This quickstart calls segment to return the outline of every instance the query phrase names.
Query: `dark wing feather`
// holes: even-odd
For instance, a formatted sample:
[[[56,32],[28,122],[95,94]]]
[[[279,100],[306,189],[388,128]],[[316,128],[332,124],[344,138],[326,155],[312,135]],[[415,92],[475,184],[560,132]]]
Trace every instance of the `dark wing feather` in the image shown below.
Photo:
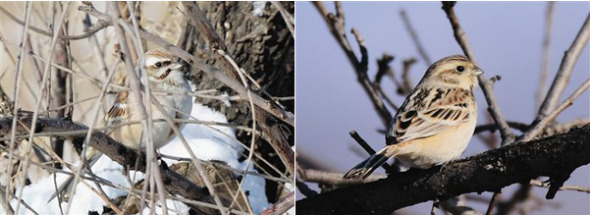
[[[467,90],[455,89],[438,90],[430,89],[417,89],[413,94],[408,97],[394,118],[394,123],[388,133],[388,144],[393,144],[431,136],[437,134],[442,131],[451,126],[455,126],[470,119],[473,115],[469,106],[473,105],[473,96],[471,92]]]
[[[101,122],[99,127],[108,127],[104,133],[108,134],[112,132],[115,128],[114,127],[122,122],[126,119],[130,117],[131,113],[129,112],[128,101],[128,91],[121,91],[117,96],[114,103],[107,113],[104,118]]]

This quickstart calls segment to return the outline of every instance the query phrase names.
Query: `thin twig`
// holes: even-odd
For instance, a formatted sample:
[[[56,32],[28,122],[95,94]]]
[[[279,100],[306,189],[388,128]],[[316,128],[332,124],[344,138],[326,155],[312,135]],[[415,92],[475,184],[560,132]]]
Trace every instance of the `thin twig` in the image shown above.
[[[381,83],[383,76],[387,75],[391,77],[395,76],[393,75],[393,70],[389,65],[394,59],[394,57],[388,54],[384,53],[381,59],[377,59],[378,69],[374,79],[373,85],[378,94],[380,94],[387,104],[391,106],[396,112],[399,108],[387,95],[383,90],[381,86]],[[397,86],[399,84],[395,81],[396,79],[394,78],[394,82]]]
[[[369,155],[372,155],[376,153],[376,151],[370,147],[370,145],[361,137],[360,136],[357,131],[352,130],[354,131],[350,131],[349,134],[368,154],[369,152]]]
[[[382,99],[395,111],[397,111],[399,108],[388,96],[382,89],[380,85],[378,85],[374,87],[376,92],[381,95]]]
[[[502,140],[501,145],[509,144],[514,142],[515,136],[512,132],[502,113],[499,109],[499,106],[493,92],[493,82],[487,79],[482,75],[478,75],[478,81],[488,105],[488,110],[497,125],[500,129],[500,133]],[[453,9],[456,2],[442,2],[442,7],[448,18],[453,29],[454,36],[464,53],[473,63],[477,65],[476,59],[474,54],[468,43],[467,37],[464,31],[461,27]],[[495,191],[486,214],[490,214],[497,197],[498,193]]]
[[[497,212],[494,214],[499,215],[506,215],[511,214],[511,213],[516,206],[517,205],[527,201],[531,195],[531,187],[533,187],[529,184],[523,183],[524,184],[519,184],[518,188],[507,201],[499,202],[496,203],[497,207]]]
[[[51,87],[48,91],[47,103],[46,110],[67,104],[68,93],[68,89],[71,89],[67,83],[69,73],[57,69],[57,71],[51,74],[49,83]],[[68,41],[59,41],[58,47],[56,48],[55,59],[56,63],[67,68],[71,68],[72,64],[70,59],[71,54]],[[58,156],[63,157],[64,147],[64,140],[60,138],[52,138],[52,145],[53,149],[57,154]],[[65,118],[66,116],[66,109],[62,109],[51,114],[52,117]],[[67,35],[68,24],[67,20],[61,29],[57,29],[58,35]],[[53,163],[58,168],[62,168],[60,163]],[[67,114],[71,117],[71,112]]]
[[[0,203],[5,212],[10,215],[14,215],[14,210],[10,204],[9,201],[4,194],[6,192],[4,187],[0,185],[0,193],[2,193],[2,195],[0,195]],[[37,214],[34,210],[30,210],[34,213]],[[25,205],[28,209],[28,205],[25,204]],[[23,202],[24,204],[24,201]]]
[[[234,168],[230,166],[227,166],[219,165],[218,167],[229,170],[237,174],[242,175],[251,175],[278,182],[290,183],[290,180],[285,179],[263,174],[257,172],[244,170],[242,169]],[[189,158],[180,157],[169,155],[164,154],[160,154],[162,158],[166,158],[179,161],[191,161],[191,159]],[[202,162],[207,164],[212,163],[211,161],[202,161]]]
[[[88,42],[90,46],[90,47],[93,51],[93,54],[95,58],[95,61],[98,65],[103,74],[103,78],[106,78],[108,75],[108,71],[104,57],[104,53],[101,49],[98,43],[98,40],[95,34],[94,34],[88,38]],[[86,14],[85,16],[84,23],[84,27],[86,31],[90,28],[92,24],[91,22],[90,15]]]
[[[461,196],[456,196],[444,201],[441,201],[439,204],[441,209],[451,214],[456,215],[482,215],[482,213],[468,206],[466,206],[465,195],[459,195]]]
[[[491,215],[493,211],[494,206],[496,202],[499,197],[499,193],[498,192],[494,192],[492,197],[489,203],[488,207],[486,211],[486,215]]]
[[[590,163],[590,157],[584,155],[590,152],[590,144],[587,144],[590,138],[590,124],[581,128],[572,130],[566,133],[528,142],[520,142],[495,149],[464,159],[447,163],[442,171],[438,168],[432,168],[428,170],[420,170],[414,169],[393,175],[383,180],[337,189],[298,201],[298,213],[321,214],[329,213],[338,214],[365,214],[369,213],[382,214],[390,213],[397,209],[418,203],[438,198],[443,199],[465,193],[473,192],[496,191],[511,184],[518,183],[541,176],[551,176],[551,188],[559,188],[559,184],[554,183],[565,179],[560,176],[569,176],[573,171]],[[501,177],[503,180],[493,180]],[[523,163],[523,159],[528,161]]]
[[[249,88],[249,85],[244,75],[245,72],[241,69],[233,59],[221,49],[217,49],[217,53],[224,57],[227,62],[231,64],[237,74],[239,74],[240,79],[245,88]],[[246,167],[243,169],[249,169],[255,149],[256,144],[256,133],[254,132],[251,136],[249,154],[247,158]],[[256,130],[257,125],[256,114],[256,109],[252,100],[252,96],[249,90],[248,96],[252,118],[252,130]],[[242,194],[241,189],[247,175],[244,175],[244,178],[240,182],[238,186],[238,192],[234,195],[232,203],[237,199],[238,194]],[[280,154],[280,159],[284,162],[286,167],[289,167],[288,162],[283,154],[278,150],[275,151]],[[294,175],[294,169],[289,169],[292,175]],[[252,208],[248,205],[248,210],[252,213]],[[291,155],[291,162],[293,161]]]
[[[248,89],[252,89],[244,76],[248,76],[246,72],[238,66],[234,59],[226,52],[227,49],[220,37],[217,34],[203,12],[199,9],[198,5],[192,2],[184,2],[190,22],[194,24],[198,31],[203,33],[206,41],[212,45],[211,50],[219,60],[219,65],[229,77],[242,82],[243,88]],[[290,147],[287,139],[282,134],[278,125],[269,125],[269,121],[274,120],[272,116],[267,114],[266,111],[257,111],[258,108],[254,106],[254,96],[251,91],[247,91],[245,97],[250,103],[250,109],[253,120],[252,129],[256,130],[256,126],[260,126],[264,137],[270,142],[271,146],[275,151],[291,175],[294,175],[294,160],[293,151]],[[256,147],[256,135],[251,135],[251,147],[249,151],[246,168],[249,166],[255,151],[253,147]],[[259,87],[253,79],[250,79],[255,85]],[[241,180],[240,185],[244,182]]]
[[[137,170],[143,172],[147,171],[146,166],[145,153],[132,149],[130,149],[101,132],[94,132],[89,144],[94,148],[102,152],[116,162],[124,166],[129,166],[133,170]],[[178,194],[186,198],[213,202],[210,197],[208,192],[204,189],[195,185],[183,176],[173,171],[167,171],[163,176],[165,181],[175,182],[166,185],[170,192]],[[87,130],[86,126],[81,125],[71,122],[58,119],[39,118],[38,123],[39,132],[45,132],[75,130]],[[0,119],[0,133],[7,134],[10,130],[9,124],[12,119]],[[72,142],[79,147],[83,144],[81,140],[83,139],[84,135],[79,135],[71,138]],[[18,134],[28,133],[33,133],[26,127],[18,126]],[[31,117],[20,119],[24,125],[28,126],[31,122]],[[138,167],[134,168],[135,163],[139,163]],[[136,162],[138,158],[141,162]],[[82,183],[86,182],[82,179]]]
[[[386,107],[382,99],[377,92],[374,84],[369,80],[367,72],[368,68],[368,53],[362,37],[358,31],[353,27],[351,31],[358,43],[361,54],[360,60],[358,59],[351,46],[346,36],[345,25],[345,19],[342,6],[339,2],[335,2],[335,6],[336,14],[330,13],[326,10],[322,2],[314,2],[315,6],[326,22],[332,34],[339,44],[347,56],[357,75],[357,79],[370,99],[382,122],[385,127],[389,127],[392,115]]]
[[[276,7],[279,11],[281,15],[285,21],[286,26],[288,27],[289,31],[293,37],[294,39],[295,37],[295,29],[294,24],[295,26],[295,20],[291,14],[286,10],[280,1],[271,1],[271,4]]]
[[[27,31],[29,27],[30,16],[31,14],[32,2],[26,2],[25,18],[24,27],[22,33],[22,37],[19,49],[20,49],[19,53],[18,64],[16,71],[13,92],[13,96],[14,104],[12,116],[14,116],[11,125],[11,138],[9,144],[9,152],[8,163],[11,164],[13,163],[13,159],[15,148],[15,141],[17,121],[18,112],[19,108],[20,92],[20,88],[22,80],[23,73],[23,69],[25,57],[25,44],[28,36]],[[12,187],[12,180],[6,180],[6,189],[4,195],[6,200],[10,199]],[[13,170],[13,166],[9,165],[6,172],[11,174]],[[17,205],[17,209],[16,213],[18,213],[18,209],[21,198],[19,198]]]
[[[535,124],[540,121],[547,116],[554,110],[560,97],[561,97],[566,87],[569,82],[570,77],[574,67],[582,51],[590,39],[590,12],[581,28],[576,37],[569,48],[565,53],[559,68],[547,95],[541,106],[533,124]]]
[[[108,2],[108,7],[111,13],[112,22],[115,29],[116,36],[122,52],[127,73],[127,79],[130,83],[131,92],[137,101],[144,101],[141,92],[142,85],[135,71],[133,64],[133,60],[131,56],[131,51],[127,42],[127,38],[123,29],[119,22],[121,15],[118,4],[117,2]],[[146,106],[143,102],[139,102],[138,109],[139,114],[142,121],[142,128],[148,132],[148,137],[146,165],[146,177],[148,181],[152,181],[151,175],[154,168],[151,161],[154,159],[153,148],[153,142],[149,143],[152,135],[149,132],[151,130],[151,126],[148,121],[149,117],[147,113]],[[147,186],[143,189],[147,188]]]
[[[541,105],[541,103],[545,94],[546,88],[547,76],[549,75],[550,65],[550,47],[551,35],[553,19],[553,14],[554,2],[550,0],[547,4],[545,16],[545,25],[543,42],[542,47],[541,71],[539,82],[539,86],[536,93],[535,109],[538,109]]]
[[[284,197],[282,198],[274,204],[269,207],[262,212],[261,215],[277,215],[285,213],[287,211],[291,208],[295,206],[295,192],[291,192]]]
[[[405,94],[408,95],[412,92],[413,88],[414,88],[409,74],[411,70],[410,69],[412,65],[416,63],[416,59],[415,58],[411,58],[403,61],[403,68],[402,75],[403,85],[401,86],[399,86],[403,88]]]
[[[532,139],[541,134],[544,129],[548,125],[564,110],[568,107],[572,105],[576,98],[586,91],[590,86],[590,79],[587,79],[579,88],[554,110],[546,115],[542,120],[532,124],[530,127],[531,129],[527,130],[520,139],[524,141],[528,141]]]
[[[166,121],[171,127],[175,134],[181,141],[181,142],[189,154],[193,163],[194,163],[197,170],[199,174],[203,180],[208,190],[219,210],[223,214],[228,214],[219,197],[216,193],[214,187],[211,182],[208,178],[206,173],[202,166],[202,162],[198,159],[190,148],[188,143],[183,134],[181,134],[180,129],[176,126],[171,117],[164,113],[163,116]],[[165,113],[165,110],[156,98],[152,98],[152,104],[156,107],[158,111]],[[152,96],[154,95],[149,95]]]
[[[49,78],[51,57],[47,63],[46,63],[44,68],[42,81],[40,85],[40,88],[37,95],[41,95],[43,91]],[[36,128],[36,123],[41,105],[43,100],[41,96],[36,102],[33,114],[33,117],[30,130],[35,132]],[[59,30],[53,35],[51,42],[48,56],[53,56],[54,51],[56,46],[59,33],[58,34]],[[56,29],[60,29],[64,22],[67,12],[69,8],[70,2],[67,2],[65,7],[58,22]],[[32,131],[28,139],[29,143],[24,151],[30,151],[33,144],[33,133]],[[28,171],[30,157],[28,155],[25,160],[21,170],[24,172]],[[17,205],[16,214],[18,214],[20,201],[22,198],[22,194],[24,189],[20,189],[19,192]],[[20,184],[23,185],[25,184],[26,175],[21,178]]]
[[[109,26],[110,25],[106,22],[99,20],[96,24],[87,29],[86,32],[80,35],[60,35],[59,34],[58,39],[63,40],[78,40],[87,38],[93,35],[97,32]],[[5,14],[8,18],[17,23],[24,26],[24,22],[19,20],[18,18],[5,9],[1,7],[0,6],[0,11]],[[52,36],[52,34],[51,33],[36,27],[32,26],[31,26],[27,29],[29,29],[37,33],[42,34],[48,36]]]
[[[59,65],[52,62],[49,62],[51,66],[55,68],[71,74],[75,76],[79,76],[87,79],[93,82],[94,83],[98,84],[98,86],[102,86],[103,82],[100,80],[82,72],[77,72],[68,68]],[[29,51],[29,52],[24,53],[27,55],[32,57],[37,60],[39,60],[45,63],[50,61]],[[129,88],[121,86],[114,84],[109,84],[109,88],[110,87],[121,90],[129,90]],[[2,41],[6,44],[14,47],[18,47],[19,46],[9,41]]]
[[[379,85],[381,84],[382,77],[387,74],[391,75],[392,71],[391,67],[389,65],[395,58],[392,56],[386,53],[384,53],[380,59],[377,59],[378,70],[374,79],[374,84]]]
[[[498,129],[497,124],[493,123],[495,124],[485,124],[476,126],[474,133],[478,133],[486,131],[488,131],[492,132]],[[507,124],[512,128],[513,128],[517,129],[521,131],[524,131],[528,128],[528,124],[522,123],[521,122],[507,121]]]
[[[590,123],[590,119],[576,119],[578,120],[573,120],[569,122],[558,124],[553,123],[553,124],[545,128],[543,134],[541,135],[553,135],[561,133],[564,133],[575,127],[580,127]]]
[[[569,185],[565,185],[560,187],[560,190],[564,190],[575,191],[585,193],[590,193],[590,187],[575,186]],[[536,179],[530,181],[530,184],[535,186],[545,188],[549,188],[550,186],[549,184]]]
[[[227,50],[225,44],[221,38],[217,34],[206,17],[206,16],[200,9],[198,5],[194,2],[182,2],[187,11],[187,15],[189,15],[190,19],[188,19],[200,32],[207,39],[211,50],[216,49]]]
[[[432,63],[421,42],[407,15],[405,9],[401,9],[403,10],[400,10],[400,15],[404,24],[414,43],[416,47],[426,66],[427,67],[429,67]]]
[[[145,107],[148,114],[147,123],[148,128],[147,145],[147,157],[151,167],[154,174],[151,175],[151,180],[155,181],[156,186],[158,193],[157,193],[162,206],[162,210],[164,214],[168,214],[168,210],[166,202],[166,191],[162,180],[162,176],[155,153],[155,149],[153,141],[153,123],[151,105],[151,96],[147,96]],[[119,20],[121,24],[128,32],[130,37],[134,43],[135,51],[138,57],[139,68],[142,74],[148,74],[145,70],[145,60],[143,55],[144,51],[139,33],[139,25],[138,25],[132,2],[127,1],[126,3],[133,26],[133,31],[128,28],[130,28],[124,20]],[[142,75],[143,86],[149,86],[149,81],[147,75]],[[145,87],[144,90],[146,95],[151,95],[151,91],[150,87]],[[166,114],[164,111],[162,114]]]
[[[214,77],[236,92],[244,98],[247,98],[247,91],[251,91],[245,88],[235,80],[230,78],[213,66],[209,65],[201,59],[194,57],[189,53],[179,48],[159,37],[140,28],[140,36],[145,39],[171,52],[195,67]],[[275,116],[282,121],[294,127],[294,114],[281,108],[278,106],[261,97],[257,94],[253,92],[253,100],[256,105]],[[84,12],[101,20],[105,21],[108,25],[112,25],[112,18],[108,15],[98,11],[90,4],[79,6],[78,10]],[[49,32],[38,29],[42,35],[51,35]],[[20,24],[21,22],[17,19],[13,20]],[[121,87],[119,86],[113,85],[113,87]]]
[[[308,169],[301,169],[299,171],[301,179],[307,182],[312,182],[317,183],[328,184],[337,186],[358,184],[362,184],[376,181],[387,177],[384,175],[371,175],[366,178],[362,179],[344,179],[344,174],[340,173],[322,171],[318,170]]]
[[[1,202],[5,202],[5,204],[3,206],[8,213],[9,214],[14,214],[14,211],[11,206],[8,202],[8,201],[3,199],[4,197],[4,195],[0,195],[0,199],[4,200]],[[28,204],[25,201],[21,199],[21,204],[24,204],[22,205],[34,214],[36,215],[40,214],[38,213]],[[5,193],[6,191],[3,186],[0,186],[0,193]]]
[[[376,153],[376,152],[357,132],[353,130],[354,131],[350,131],[349,134],[369,155],[372,155]],[[391,172],[393,169],[393,167],[387,163],[384,163],[380,166],[387,172]]]
[[[499,126],[502,139],[502,145],[514,142],[515,136],[510,129],[502,113],[499,109],[499,104],[498,106],[497,100],[493,92],[493,83],[485,79],[484,75],[479,75],[478,78],[479,84],[485,97],[488,104],[488,110],[492,116],[495,122]],[[447,15],[454,32],[454,36],[464,53],[473,63],[477,65],[476,59],[474,54],[468,43],[467,37],[463,29],[462,29],[456,16],[453,8],[456,2],[442,2],[442,8]]]

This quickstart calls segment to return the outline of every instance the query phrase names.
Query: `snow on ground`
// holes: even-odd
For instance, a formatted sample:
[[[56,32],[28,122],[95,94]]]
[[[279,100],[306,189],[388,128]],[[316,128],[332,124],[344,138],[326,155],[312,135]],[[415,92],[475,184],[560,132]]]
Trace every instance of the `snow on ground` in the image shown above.
[[[257,16],[262,16],[267,2],[265,1],[256,1],[252,3],[253,7],[252,13]]]
[[[224,161],[230,166],[244,170],[246,166],[246,161],[241,163],[237,160],[243,149],[233,140],[235,133],[232,128],[225,126],[208,126],[196,124],[188,124],[182,131],[185,138],[189,143],[194,154],[200,159]],[[46,202],[55,189],[52,175],[23,188],[23,200],[40,214],[62,214],[55,198],[51,203]],[[89,210],[102,211],[105,204],[96,194],[81,183],[79,183],[68,214],[87,214]],[[265,183],[263,178],[257,176],[247,175],[242,188],[249,192],[249,200],[255,213],[259,213],[269,206],[267,199],[264,192]],[[126,177],[121,174],[122,167],[104,155],[92,168],[93,172],[98,176],[108,179],[114,183],[127,187],[129,186]],[[191,115],[197,119],[204,121],[211,121],[228,123],[224,115],[200,104],[195,103]],[[160,153],[180,157],[190,157],[180,139],[176,138],[160,149]],[[181,214],[186,214],[189,208],[179,202],[168,200],[168,207]],[[103,186],[104,191],[111,198],[125,194],[125,191]],[[56,179],[59,186],[68,176],[63,174],[58,174]],[[143,178],[143,174],[138,173],[128,176],[137,181]],[[30,212],[21,204],[18,214],[29,214]],[[170,165],[177,161],[164,159]],[[68,203],[62,203],[64,214]],[[11,200],[11,205],[16,208],[16,200]],[[248,171],[255,171],[251,164]],[[94,188],[94,183],[88,183]],[[161,213],[159,207],[156,212]]]

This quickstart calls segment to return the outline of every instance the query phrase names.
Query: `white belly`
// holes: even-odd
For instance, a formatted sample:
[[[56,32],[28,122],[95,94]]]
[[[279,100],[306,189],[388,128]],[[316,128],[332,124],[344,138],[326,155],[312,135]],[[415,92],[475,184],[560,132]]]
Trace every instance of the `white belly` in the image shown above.
[[[168,95],[156,95],[155,97],[166,111],[162,112],[154,105],[151,105],[151,113],[153,122],[152,133],[152,138],[155,149],[162,147],[175,137],[175,134],[170,124],[164,120],[166,115],[172,119],[188,119],[192,109],[192,100],[190,96]],[[134,124],[127,126],[123,126],[119,129],[113,131],[112,137],[128,147],[136,149],[138,148],[145,149],[147,141],[141,141],[141,135],[147,135],[147,133],[141,134],[148,131],[143,129],[141,124]],[[140,115],[137,109],[139,107],[134,97],[130,96],[128,100],[131,116],[131,121],[139,121],[143,120]],[[184,126],[184,123],[177,123],[175,124],[181,131]],[[177,113],[176,110],[180,110],[183,114]],[[188,88],[188,83],[184,87]],[[179,91],[184,89],[175,89]]]
[[[437,165],[459,158],[467,146],[473,134],[476,122],[476,117],[473,117],[473,119],[458,126],[454,127],[448,128],[440,133],[430,137],[413,140],[406,143],[401,143],[395,156],[395,158],[400,160],[406,166],[425,169]]]

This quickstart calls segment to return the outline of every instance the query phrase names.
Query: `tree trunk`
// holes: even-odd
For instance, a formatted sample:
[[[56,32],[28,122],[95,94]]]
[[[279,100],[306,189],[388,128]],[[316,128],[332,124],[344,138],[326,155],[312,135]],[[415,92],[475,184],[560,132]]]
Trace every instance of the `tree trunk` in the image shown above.
[[[251,86],[258,94],[271,101],[274,99],[262,92],[262,89],[274,97],[294,96],[294,38],[287,26],[286,21],[276,7],[269,2],[198,2],[199,6],[227,48],[227,53],[234,58],[239,67],[244,70],[260,85],[261,89]],[[225,114],[230,123],[245,126],[252,126],[252,116],[250,110],[250,105],[247,100],[231,101],[231,105],[227,106],[224,101],[197,97],[197,101]],[[189,25],[185,33],[187,38],[181,41],[180,47],[190,51],[200,58],[211,61],[215,59],[209,50],[209,45],[194,27]],[[193,71],[191,79],[198,89],[216,89],[220,92],[225,92],[231,96],[236,94],[213,77],[199,71]],[[285,172],[285,167],[270,145],[261,138],[257,138],[256,150],[267,160],[281,171]],[[281,192],[278,188],[278,184],[273,181],[267,180],[267,196],[270,202],[274,202],[280,198]],[[240,131],[236,133],[238,139],[246,144],[250,143],[251,137],[249,132]],[[287,111],[294,112],[294,100],[279,101]],[[294,14],[294,2],[281,2],[282,6],[292,15]],[[293,145],[294,128],[290,126],[279,126],[288,128],[287,137],[289,144]],[[240,80],[232,71],[224,71],[232,78]],[[265,167],[267,172],[274,173],[272,169]],[[262,166],[266,166],[261,162],[254,160]],[[281,123],[277,121],[273,124]]]

